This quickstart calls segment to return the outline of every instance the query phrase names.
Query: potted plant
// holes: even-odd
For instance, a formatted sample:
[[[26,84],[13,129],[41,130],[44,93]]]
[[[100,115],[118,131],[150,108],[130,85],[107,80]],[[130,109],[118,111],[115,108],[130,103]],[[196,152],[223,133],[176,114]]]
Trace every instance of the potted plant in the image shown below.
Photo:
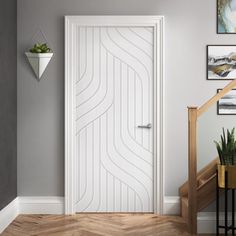
[[[226,134],[224,129],[223,128],[223,133],[221,136],[221,141],[219,142],[213,141],[215,142],[219,157],[220,163],[218,166],[218,183],[219,187],[224,188],[225,188],[225,174],[227,171],[228,177],[228,188],[236,188],[236,145],[235,132],[235,128],[233,128],[230,132],[227,128],[227,130]]]
[[[37,43],[27,52],[24,54],[27,56],[28,60],[38,79],[40,79],[40,78],[45,70],[53,55],[52,50],[48,47],[46,43],[41,43],[43,44]]]

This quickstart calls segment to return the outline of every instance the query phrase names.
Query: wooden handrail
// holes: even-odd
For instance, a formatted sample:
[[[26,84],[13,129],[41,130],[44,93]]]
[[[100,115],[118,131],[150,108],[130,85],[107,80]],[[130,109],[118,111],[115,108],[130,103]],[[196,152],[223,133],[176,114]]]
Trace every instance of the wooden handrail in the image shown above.
[[[188,225],[189,231],[192,235],[197,233],[197,138],[196,140],[197,134],[196,135],[197,129],[197,111],[198,111],[197,107],[188,107],[188,125],[189,129],[188,140],[188,148],[189,146],[188,153],[189,158],[188,163],[189,168],[188,175],[188,186],[189,190],[188,195]]]
[[[226,86],[218,93],[214,96],[198,109],[198,117],[202,115],[205,112],[214,104],[218,101],[226,94],[231,90],[236,87],[236,79],[235,79],[232,81]]]

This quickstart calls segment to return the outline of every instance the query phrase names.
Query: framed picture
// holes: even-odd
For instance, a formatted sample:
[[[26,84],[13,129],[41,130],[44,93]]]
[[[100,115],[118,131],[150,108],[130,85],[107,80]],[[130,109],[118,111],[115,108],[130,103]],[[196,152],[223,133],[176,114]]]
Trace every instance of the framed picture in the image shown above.
[[[236,16],[235,18],[236,12],[236,0],[217,0],[217,33],[220,34],[235,34],[236,32]]]
[[[210,80],[231,80],[236,78],[236,45],[208,45],[207,48],[207,79]]]
[[[217,106],[217,114],[220,115],[236,115],[236,89],[233,89],[218,101]],[[221,91],[223,89],[218,89],[217,92]]]

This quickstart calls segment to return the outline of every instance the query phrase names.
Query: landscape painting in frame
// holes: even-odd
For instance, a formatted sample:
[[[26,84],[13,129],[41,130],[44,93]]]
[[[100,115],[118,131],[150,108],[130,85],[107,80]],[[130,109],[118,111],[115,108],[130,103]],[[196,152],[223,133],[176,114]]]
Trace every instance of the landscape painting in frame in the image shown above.
[[[236,0],[217,0],[217,33],[222,34],[232,34],[236,33]]]
[[[236,45],[208,45],[207,48],[207,79],[210,80],[231,80],[236,78]]]
[[[229,92],[223,97],[218,101],[217,107],[217,111],[218,115],[236,115],[236,89],[234,89]],[[217,92],[221,91],[221,89],[218,89]]]

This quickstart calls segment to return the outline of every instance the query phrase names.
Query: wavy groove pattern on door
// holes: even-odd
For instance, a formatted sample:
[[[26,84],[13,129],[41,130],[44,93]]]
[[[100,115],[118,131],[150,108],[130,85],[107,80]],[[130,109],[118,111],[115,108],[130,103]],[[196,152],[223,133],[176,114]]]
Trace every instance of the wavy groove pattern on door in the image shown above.
[[[152,129],[138,129],[137,125],[153,123],[152,95],[153,71],[153,33],[152,28],[136,27],[77,27],[74,33],[74,39],[78,43],[73,50],[74,69],[73,74],[76,78],[75,88],[76,100],[76,118],[76,151],[77,155],[76,162],[76,206],[77,212],[153,212],[153,144]]]

